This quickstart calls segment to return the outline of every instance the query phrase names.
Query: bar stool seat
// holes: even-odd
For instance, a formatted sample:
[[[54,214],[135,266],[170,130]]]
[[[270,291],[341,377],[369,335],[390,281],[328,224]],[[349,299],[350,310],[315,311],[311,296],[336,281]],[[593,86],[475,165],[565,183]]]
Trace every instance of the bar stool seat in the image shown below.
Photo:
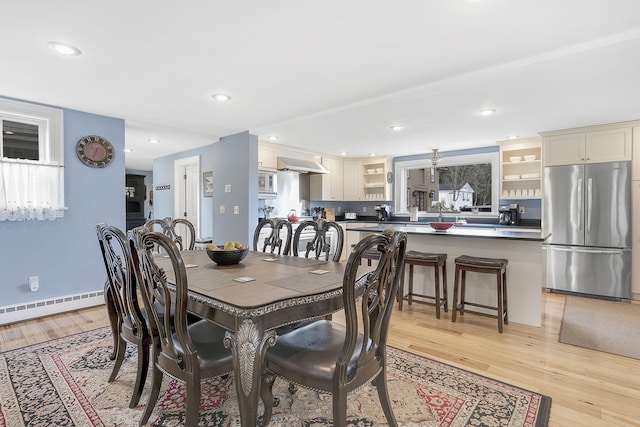
[[[407,300],[410,306],[416,296],[417,297],[434,301],[436,309],[436,318],[440,320],[441,309],[441,305],[446,313],[448,309],[447,283],[446,268],[447,253],[430,253],[415,251],[407,251],[405,255],[404,265],[409,265],[409,286],[408,293],[402,295],[404,291],[404,273],[402,277],[398,298],[398,309],[402,311],[403,300]],[[435,296],[420,294],[413,292],[414,265],[434,268],[434,284]],[[442,276],[442,297],[440,289],[440,269]],[[415,301],[419,303],[424,301]]]
[[[454,301],[454,306],[452,316],[452,322],[456,322],[456,315],[458,311],[463,316],[466,305],[473,306],[497,311],[498,327],[499,334],[503,332],[503,324],[508,324],[507,291],[507,284],[506,275],[508,259],[475,257],[467,255],[461,255],[455,259]],[[492,306],[466,301],[465,297],[466,279],[466,272],[468,271],[486,274],[496,274],[497,296],[497,306]]]

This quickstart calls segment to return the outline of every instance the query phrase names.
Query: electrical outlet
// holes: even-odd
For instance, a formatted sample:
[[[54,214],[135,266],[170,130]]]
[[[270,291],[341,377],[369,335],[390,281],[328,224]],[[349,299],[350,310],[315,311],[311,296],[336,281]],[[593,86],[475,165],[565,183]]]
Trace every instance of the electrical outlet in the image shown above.
[[[220,214],[225,214],[225,207],[224,205],[220,205],[220,211],[219,209]]]
[[[234,206],[234,213],[235,215],[239,215],[240,211],[239,206]]]
[[[520,214],[524,214],[525,212],[525,207],[523,206],[519,206],[519,212]]]
[[[30,276],[29,279],[29,287],[32,292],[36,292],[39,288],[39,277],[37,276]]]
[[[231,184],[226,184],[225,187],[225,193],[231,193]]]
[[[363,213],[366,213],[367,210],[366,207],[363,207],[362,210]]]

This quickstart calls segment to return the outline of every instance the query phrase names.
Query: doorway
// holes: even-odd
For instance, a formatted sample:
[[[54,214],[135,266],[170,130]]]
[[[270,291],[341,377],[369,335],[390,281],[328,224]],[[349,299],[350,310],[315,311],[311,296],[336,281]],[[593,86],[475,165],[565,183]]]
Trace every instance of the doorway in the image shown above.
[[[199,227],[200,223],[199,218],[199,203],[200,179],[199,181],[200,171],[200,162],[199,155],[180,159],[174,161],[174,218],[182,218],[191,222],[194,226],[196,230],[196,236],[200,236]]]

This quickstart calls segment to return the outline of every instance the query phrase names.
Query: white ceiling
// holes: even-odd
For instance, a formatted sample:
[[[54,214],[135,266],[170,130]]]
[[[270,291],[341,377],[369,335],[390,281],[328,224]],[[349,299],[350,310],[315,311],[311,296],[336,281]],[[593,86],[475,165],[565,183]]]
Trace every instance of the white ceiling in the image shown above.
[[[364,156],[371,152],[395,156],[489,145],[510,135],[533,136],[542,131],[629,120],[640,119],[640,6],[639,0],[352,0],[301,1],[297,0],[191,0],[184,2],[161,0],[116,0],[97,2],[82,0],[34,0],[3,3],[0,30],[0,95],[126,119],[126,146],[135,150],[126,155],[127,168],[151,170],[153,158],[216,142],[220,137],[247,130],[261,137],[279,135],[279,143],[332,155],[345,151],[351,156]],[[83,51],[81,56],[63,57],[47,47],[49,41],[68,42]],[[210,97],[220,91],[234,98],[221,104]],[[495,116],[481,117],[476,113],[483,108],[497,109]],[[402,132],[388,131],[393,123],[406,126]],[[147,143],[148,138],[159,138],[159,144]]]

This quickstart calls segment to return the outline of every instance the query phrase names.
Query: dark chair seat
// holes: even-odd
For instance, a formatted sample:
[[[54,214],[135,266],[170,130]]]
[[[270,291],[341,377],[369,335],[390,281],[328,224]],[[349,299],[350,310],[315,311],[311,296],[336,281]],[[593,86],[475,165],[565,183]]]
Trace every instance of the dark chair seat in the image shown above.
[[[202,378],[214,376],[218,373],[228,370],[232,363],[232,353],[221,344],[225,336],[225,330],[218,326],[206,320],[201,320],[188,326],[187,330],[193,344],[199,356],[198,361]],[[174,340],[178,352],[184,352],[180,341],[174,332]]]
[[[477,257],[465,255],[461,255],[455,259],[456,265],[472,267],[486,268],[493,269],[505,269],[509,261],[506,259]]]
[[[327,383],[332,381],[337,359],[344,345],[346,330],[346,326],[327,320],[320,320],[298,328],[291,332],[278,337],[278,345],[269,352],[269,366],[279,372],[287,372],[287,379],[297,384],[303,384],[307,387],[318,389],[323,389]],[[347,377],[352,377],[355,368],[355,361],[359,358],[362,339],[359,335],[356,346],[357,350],[354,354],[347,370]]]

